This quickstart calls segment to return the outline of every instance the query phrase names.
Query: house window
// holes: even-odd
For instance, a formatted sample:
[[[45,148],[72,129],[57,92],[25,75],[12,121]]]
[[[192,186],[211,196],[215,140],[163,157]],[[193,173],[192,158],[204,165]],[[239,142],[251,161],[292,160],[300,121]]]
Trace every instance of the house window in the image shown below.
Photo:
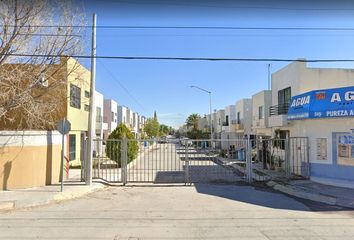
[[[291,98],[291,87],[287,87],[289,88],[285,88],[279,91],[278,92],[278,104],[279,106],[283,105],[284,107],[284,105],[288,106],[290,102]]]
[[[84,110],[88,112],[90,111],[90,106],[86,104],[84,106]]]
[[[101,121],[102,123],[101,109],[100,107],[96,107],[96,122],[100,123]]]
[[[241,122],[240,116],[240,112],[237,112],[237,124],[240,124]]]
[[[259,119],[263,119],[264,117],[264,106],[259,106],[258,111],[258,113]]]
[[[76,108],[80,109],[81,107],[81,88],[78,87],[72,84],[70,84],[70,106]]]
[[[111,112],[111,122],[114,122],[114,112]]]
[[[85,91],[85,97],[88,98],[90,97],[90,92],[89,91]]]
[[[75,160],[76,158],[76,135],[74,134],[70,134],[69,137],[69,160]]]
[[[226,115],[226,120],[225,118],[226,122],[225,120],[226,126],[229,126],[229,117],[230,116]]]

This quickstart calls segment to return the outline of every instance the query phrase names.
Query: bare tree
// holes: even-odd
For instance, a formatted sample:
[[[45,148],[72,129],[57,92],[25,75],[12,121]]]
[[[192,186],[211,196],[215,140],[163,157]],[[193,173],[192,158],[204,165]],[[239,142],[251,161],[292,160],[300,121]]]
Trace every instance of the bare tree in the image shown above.
[[[84,47],[84,22],[84,15],[77,6],[68,1],[34,0],[2,0],[0,4],[0,129],[52,129],[55,123],[65,112],[65,108],[67,100],[67,77],[76,67],[71,65],[68,70],[68,56],[82,54]]]

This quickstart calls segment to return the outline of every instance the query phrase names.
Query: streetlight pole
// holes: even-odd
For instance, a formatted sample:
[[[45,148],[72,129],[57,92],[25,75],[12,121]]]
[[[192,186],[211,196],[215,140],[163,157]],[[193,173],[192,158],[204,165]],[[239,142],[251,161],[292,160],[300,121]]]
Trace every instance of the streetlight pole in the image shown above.
[[[213,135],[212,119],[212,108],[211,95],[211,91],[206,90],[200,87],[192,85],[192,86],[189,87],[194,88],[195,88],[200,90],[209,94],[209,104],[210,110],[209,108],[210,112],[210,135],[211,143],[212,145]]]
[[[95,132],[94,124],[95,122],[95,106],[94,108],[95,102],[95,89],[96,67],[96,15],[94,12],[93,16],[92,35],[91,63],[91,71],[90,94],[90,106],[88,126],[87,152],[86,167],[86,185],[92,185],[92,164],[93,140]]]

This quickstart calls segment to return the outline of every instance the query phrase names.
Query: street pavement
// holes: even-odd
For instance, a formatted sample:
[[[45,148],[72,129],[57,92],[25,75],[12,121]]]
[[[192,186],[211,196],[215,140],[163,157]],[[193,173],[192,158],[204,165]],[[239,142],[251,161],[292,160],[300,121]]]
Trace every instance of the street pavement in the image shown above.
[[[330,207],[316,209],[317,204],[308,205],[278,193],[253,188],[249,186],[235,185],[197,184],[193,186],[161,186],[151,185],[128,187],[109,187],[81,198],[42,207],[4,213],[0,213],[0,239],[109,239],[113,240],[130,239],[242,239],[271,240],[288,239],[295,240],[331,239],[352,240],[354,235],[354,213],[345,209]]]

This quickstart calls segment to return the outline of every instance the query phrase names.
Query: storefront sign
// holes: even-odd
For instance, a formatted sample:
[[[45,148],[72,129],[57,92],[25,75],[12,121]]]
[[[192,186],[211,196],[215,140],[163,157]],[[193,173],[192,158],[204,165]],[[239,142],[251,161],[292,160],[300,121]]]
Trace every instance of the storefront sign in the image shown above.
[[[299,95],[292,97],[290,105],[288,112],[288,120],[294,120],[310,118],[327,118],[350,117],[354,117],[354,85],[353,87],[339,88],[334,89],[318,90],[309,92]]]

